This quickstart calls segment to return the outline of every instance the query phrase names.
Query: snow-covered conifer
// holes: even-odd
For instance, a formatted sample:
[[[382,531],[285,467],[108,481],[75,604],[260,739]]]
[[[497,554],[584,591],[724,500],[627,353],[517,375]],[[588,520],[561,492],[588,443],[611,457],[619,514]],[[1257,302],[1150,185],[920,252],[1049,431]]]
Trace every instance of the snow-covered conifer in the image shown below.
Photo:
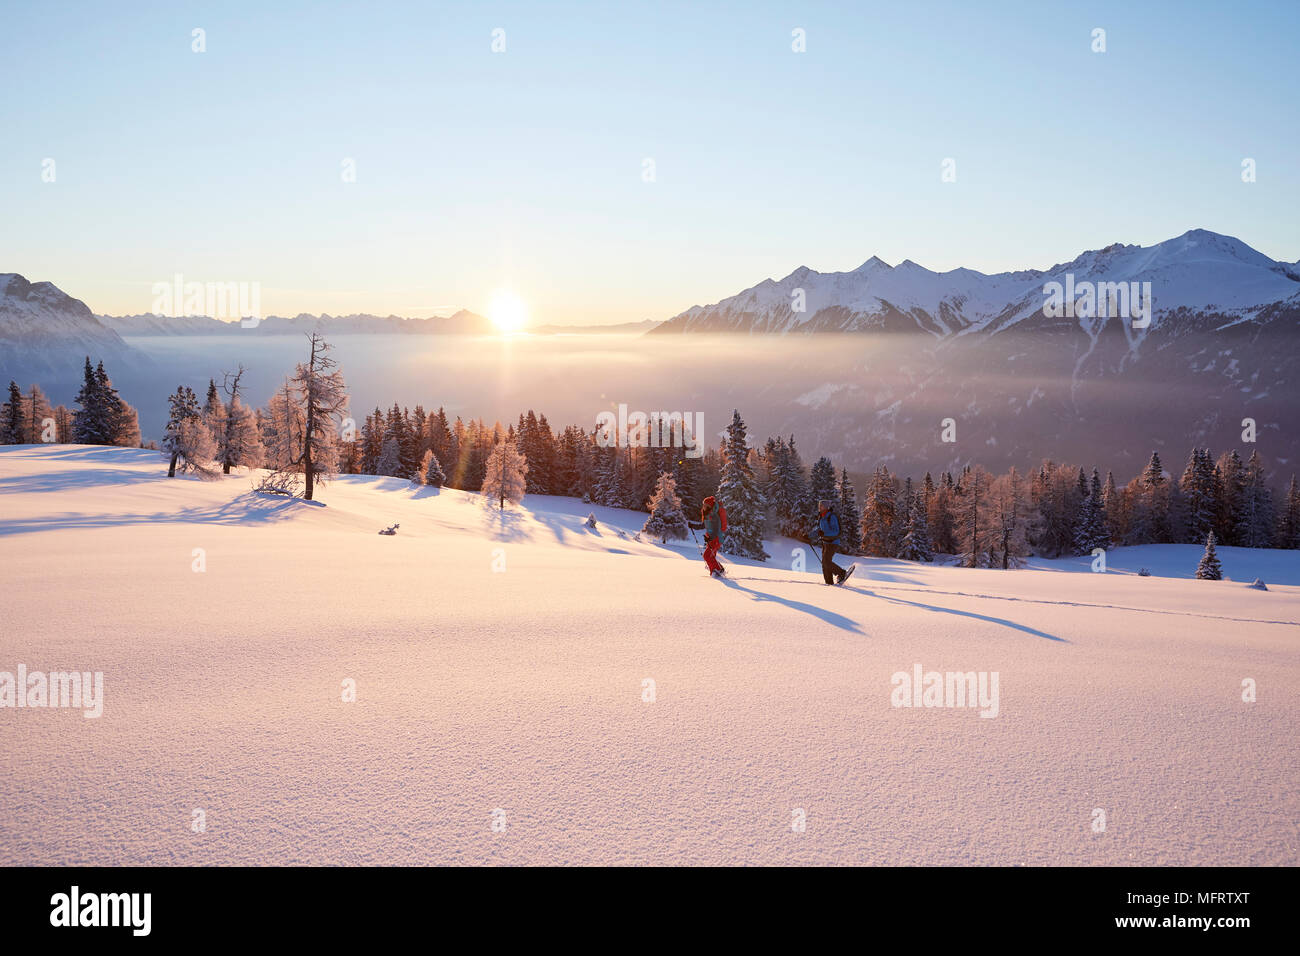
[[[1210,531],[1206,540],[1205,551],[1198,565],[1195,575],[1197,579],[1208,580],[1222,580],[1222,570],[1215,547],[1216,539],[1214,532]]]
[[[175,477],[179,463],[181,471],[197,472],[206,477],[216,471],[212,464],[216,451],[216,445],[204,420],[193,390],[187,386],[179,386],[175,394],[169,396],[169,415],[162,443],[163,454],[170,457],[168,477]]]
[[[401,470],[400,447],[397,437],[391,436],[385,439],[380,456],[375,465],[375,475],[393,477],[398,475]]]
[[[650,514],[641,531],[660,538],[662,544],[670,538],[677,540],[685,539],[690,535],[686,517],[682,510],[681,501],[676,492],[676,481],[669,472],[662,472],[657,481],[655,489],[649,501]]]
[[[11,380],[8,390],[8,400],[0,408],[0,444],[21,444],[23,440],[22,415],[22,393],[15,381]]]
[[[905,532],[899,547],[898,558],[905,560],[923,562],[933,562],[934,556],[929,534],[927,514],[920,497],[914,495],[909,508]]]
[[[838,550],[849,555],[857,555],[860,551],[860,514],[855,491],[846,469],[842,469],[839,483],[838,504],[838,513],[841,529],[841,536],[838,543]]]
[[[766,511],[765,504],[749,465],[746,438],[746,427],[737,410],[733,410],[733,421],[726,429],[725,456],[716,497],[728,513],[728,531],[723,534],[722,550],[726,553],[765,561],[770,556],[764,551],[762,538]],[[834,478],[832,470],[831,483],[833,488]]]

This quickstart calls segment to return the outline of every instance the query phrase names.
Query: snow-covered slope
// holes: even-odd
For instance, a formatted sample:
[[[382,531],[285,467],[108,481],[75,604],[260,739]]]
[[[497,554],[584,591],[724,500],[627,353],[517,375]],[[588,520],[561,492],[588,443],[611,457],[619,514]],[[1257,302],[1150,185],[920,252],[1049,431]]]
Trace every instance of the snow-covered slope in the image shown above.
[[[69,296],[49,282],[32,283],[18,274],[0,274],[0,377],[17,379],[23,384],[42,381],[45,376],[65,377],[69,370],[78,375],[85,357],[110,362],[116,359],[143,361],[143,357],[136,355],[115,331],[102,325],[82,301]]]
[[[874,256],[852,272],[819,273],[803,265],[778,282],[770,279],[712,305],[692,307],[655,329],[657,333],[715,331],[759,333],[893,331],[923,331],[938,338],[980,330],[999,331],[1042,317],[1045,284],[1073,275],[1073,282],[1150,282],[1154,307],[1153,324],[1180,310],[1248,319],[1274,303],[1300,304],[1300,271],[1292,264],[1276,262],[1237,239],[1198,229],[1150,247],[1117,243],[1046,270],[1028,270],[990,275],[963,268],[937,274],[909,260],[893,267]],[[803,290],[806,310],[794,312],[795,290]],[[1091,332],[1095,320],[1076,320]]]
[[[643,516],[542,497],[502,516],[462,492],[417,490],[395,479],[351,477],[327,484],[317,504],[255,496],[245,476],[210,483],[167,478],[155,453],[79,446],[0,447],[0,591],[4,596],[0,669],[103,671],[104,715],[90,720],[71,710],[0,709],[0,864],[177,863],[868,863],[1297,864],[1300,588],[1094,574],[976,571],[867,560],[846,588],[826,588],[812,572],[792,567],[790,541],[772,541],[770,566],[733,562],[727,583],[707,578],[692,546],[668,548],[634,538]],[[915,667],[999,673],[999,715],[983,719],[971,708],[893,708],[891,676]],[[1259,687],[1255,704],[1241,701],[1245,678]],[[343,681],[356,681],[356,703],[340,700]],[[194,810],[205,811],[205,831],[191,830]],[[1106,812],[1105,832],[1093,832],[1096,808]],[[399,521],[395,537],[375,532]]]

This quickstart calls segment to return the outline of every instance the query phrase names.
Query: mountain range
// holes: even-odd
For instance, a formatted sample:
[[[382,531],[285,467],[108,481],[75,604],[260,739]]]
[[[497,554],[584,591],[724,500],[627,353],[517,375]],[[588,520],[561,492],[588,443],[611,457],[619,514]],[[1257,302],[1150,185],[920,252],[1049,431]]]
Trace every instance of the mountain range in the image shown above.
[[[780,280],[769,279],[713,304],[693,307],[661,323],[631,323],[621,327],[543,327],[541,333],[643,332],[674,367],[657,381],[688,408],[743,409],[761,435],[797,433],[802,447],[844,461],[851,470],[882,462],[896,469],[949,468],[977,460],[994,469],[1052,457],[1103,464],[1131,474],[1157,449],[1169,468],[1177,468],[1193,444],[1254,450],[1241,440],[1249,419],[1268,467],[1290,473],[1300,459],[1300,434],[1290,425],[1300,412],[1300,262],[1274,261],[1238,239],[1199,229],[1149,247],[1115,243],[1046,269],[986,274],[967,269],[935,272],[907,260],[893,267],[873,256],[852,272],[820,273],[802,266]],[[186,336],[295,333],[322,324],[333,333],[478,333],[492,330],[486,319],[466,310],[445,318],[407,319],[366,315],[266,318],[253,330],[203,317],[99,316],[51,284],[0,273],[0,380],[61,384],[70,399],[85,355],[104,360],[117,373],[152,364],[152,389],[170,388],[173,364],[205,356],[205,347]],[[1082,315],[1044,308],[1053,283],[1078,289],[1089,283],[1136,283],[1151,290],[1151,320],[1136,327],[1131,317]],[[680,351],[671,334],[727,333],[727,345]],[[954,421],[958,442],[943,442],[940,423]],[[697,353],[708,372],[686,372]],[[158,336],[175,339],[164,350]]]
[[[1268,467],[1291,472],[1300,456],[1300,437],[1290,425],[1300,413],[1300,262],[1275,261],[1237,239],[1199,229],[1150,247],[1115,243],[1050,268],[988,275],[964,268],[938,273],[908,261],[892,267],[874,256],[852,272],[820,273],[802,266],[780,280],[769,279],[714,304],[690,308],[654,329],[652,335],[722,333],[754,342],[781,339],[789,357],[785,373],[762,392],[775,417],[768,431],[796,430],[807,446],[852,461],[884,463],[901,468],[958,467],[973,460],[998,468],[1053,457],[1136,470],[1157,449],[1168,469],[1178,469],[1193,444],[1254,450],[1241,436],[1251,430]],[[1083,315],[1045,308],[1052,283],[1076,289],[1101,283],[1150,284],[1150,321],[1119,315]],[[940,423],[952,420],[959,440],[945,445]],[[804,311],[793,308],[802,294]]]
[[[30,282],[21,275],[0,273],[0,376],[19,380],[23,385],[52,377],[63,379],[70,375],[79,376],[82,363],[86,356],[112,364],[146,361],[142,355],[128,345],[115,330],[100,322],[85,303],[68,295],[49,282]]]
[[[769,279],[709,306],[695,306],[673,317],[654,330],[656,334],[691,332],[768,333],[881,332],[921,331],[937,339],[987,332],[991,334],[1043,322],[1044,290],[1049,283],[1128,283],[1151,283],[1154,329],[1163,316],[1197,314],[1216,317],[1222,322],[1242,321],[1270,314],[1269,307],[1289,301],[1294,306],[1300,293],[1300,263],[1276,262],[1237,239],[1198,229],[1150,247],[1115,243],[1050,268],[987,274],[964,268],[939,273],[907,260],[894,267],[874,256],[850,272],[821,273],[802,265],[781,280]],[[1099,323],[1080,321],[1081,330],[1091,333]]]

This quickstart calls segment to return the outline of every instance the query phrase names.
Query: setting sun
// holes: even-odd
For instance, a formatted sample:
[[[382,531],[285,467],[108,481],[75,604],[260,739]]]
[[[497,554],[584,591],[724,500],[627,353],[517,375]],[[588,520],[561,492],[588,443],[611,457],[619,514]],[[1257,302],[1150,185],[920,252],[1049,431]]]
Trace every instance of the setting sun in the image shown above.
[[[489,307],[488,316],[498,330],[503,333],[519,332],[526,325],[528,317],[527,307],[523,300],[510,291],[500,290],[495,293]]]

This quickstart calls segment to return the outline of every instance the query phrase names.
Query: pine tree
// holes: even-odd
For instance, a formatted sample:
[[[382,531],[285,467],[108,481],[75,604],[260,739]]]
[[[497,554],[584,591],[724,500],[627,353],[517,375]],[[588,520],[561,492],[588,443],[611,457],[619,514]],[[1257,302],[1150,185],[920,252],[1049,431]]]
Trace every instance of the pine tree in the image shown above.
[[[544,415],[539,417],[530,408],[526,414],[520,414],[517,433],[517,445],[530,464],[526,480],[528,494],[553,494],[555,446],[555,440]]]
[[[397,477],[402,469],[400,457],[400,448],[397,438],[391,436],[385,439],[380,456],[375,466],[375,474],[379,476]]]
[[[1241,523],[1242,510],[1245,493],[1245,468],[1237,452],[1233,451],[1222,454],[1216,466],[1219,508],[1215,527],[1216,540],[1224,544],[1233,545],[1240,543],[1236,540],[1237,530]]]
[[[1150,459],[1139,480],[1140,510],[1142,535],[1147,540],[1134,543],[1168,543],[1172,540],[1167,483],[1158,453],[1153,451]]]
[[[375,467],[382,453],[386,427],[383,414],[377,406],[372,413],[366,416],[362,426],[360,438],[360,469],[363,474],[376,474]]]
[[[440,462],[454,463],[457,459],[457,452],[454,438],[444,408],[440,406],[437,412],[430,416],[426,425],[428,433],[428,446]]]
[[[1109,547],[1111,536],[1110,518],[1106,508],[1105,490],[1100,478],[1099,470],[1094,467],[1091,477],[1089,493],[1096,499],[1101,537],[1101,543],[1096,546]]]
[[[520,453],[512,442],[502,441],[493,448],[488,458],[481,492],[488,500],[497,499],[500,510],[504,510],[504,505],[507,500],[516,504],[522,500],[526,491],[526,477],[529,467],[524,455]]]
[[[202,411],[205,419],[210,419],[222,405],[218,390],[214,380],[210,378],[204,404]]]
[[[861,551],[860,532],[860,514],[856,499],[856,494],[846,469],[842,469],[839,486],[839,505],[838,512],[841,528],[841,534],[837,550],[850,555],[856,555]]]
[[[676,483],[670,472],[662,472],[657,480],[655,490],[649,501],[650,515],[642,527],[642,532],[660,538],[661,543],[666,543],[669,538],[677,540],[685,539],[690,535],[686,517],[682,510],[682,503],[676,492]]]
[[[775,519],[775,529],[779,534],[798,539],[807,539],[809,530],[808,525],[809,515],[813,508],[810,504],[808,480],[792,435],[788,442],[780,437],[767,441],[766,452],[770,482],[764,493]]]
[[[952,495],[953,487],[951,474],[945,474],[942,480],[933,486],[933,491],[929,498],[927,510],[927,522],[933,547],[938,553],[951,554],[956,552],[953,524]]]
[[[676,490],[683,503],[683,507],[690,513],[698,513],[699,507],[703,497],[699,490],[699,459],[688,457],[684,454],[679,454],[674,456],[672,472],[676,485]]]
[[[1222,571],[1215,548],[1216,540],[1214,532],[1210,531],[1207,537],[1205,551],[1198,565],[1195,575],[1197,579],[1208,580],[1222,580]]]
[[[137,411],[119,396],[101,361],[90,375],[94,427],[100,439],[92,443],[115,445],[126,447],[139,447],[141,443]],[[80,394],[77,402],[83,401]]]
[[[226,418],[226,409],[214,380],[210,379],[208,389],[202,411],[203,418],[211,433],[220,458],[224,437]]]
[[[23,443],[22,412],[22,393],[15,381],[11,380],[8,391],[9,399],[0,409],[0,444],[6,444],[10,445]]]
[[[436,455],[429,449],[425,453],[420,466],[423,484],[431,487],[440,488],[445,484],[446,479]]]
[[[762,537],[766,508],[749,464],[746,437],[746,427],[737,410],[733,410],[733,421],[726,429],[725,454],[717,496],[728,515],[729,530],[724,534],[722,550],[729,554],[765,561],[769,556],[764,550]],[[834,475],[831,471],[831,485],[833,489]]]
[[[187,386],[178,386],[177,392],[169,397],[169,415],[162,443],[163,454],[170,456],[168,478],[175,477],[179,462],[182,471],[198,471],[202,473],[213,473],[210,463],[216,454],[216,446],[206,425],[193,390]]]
[[[411,461],[411,441],[405,415],[401,407],[395,402],[386,415],[384,431],[384,449],[389,441],[394,442],[397,452],[397,460],[393,470],[384,472],[387,476],[409,478],[419,461]]]
[[[223,389],[229,398],[229,405],[223,407],[220,416],[220,427],[217,437],[218,458],[222,463],[223,474],[229,474],[233,465],[254,468],[260,467],[266,455],[256,424],[254,413],[243,404],[241,394],[241,382],[246,370],[241,364],[235,373],[228,373],[224,376]],[[210,404],[221,405],[220,401],[211,390],[212,383],[210,379]]]
[[[1112,471],[1108,471],[1101,495],[1101,502],[1106,518],[1106,524],[1111,545],[1117,544],[1123,537],[1123,527],[1124,519],[1121,497],[1116,485]]]
[[[861,537],[860,544],[863,553],[880,557],[893,557],[897,555],[898,545],[897,531],[898,525],[898,491],[896,481],[885,466],[880,466],[875,469],[864,499],[860,522]]]
[[[1297,478],[1293,473],[1280,509],[1276,541],[1276,546],[1285,549],[1300,549],[1300,489],[1297,485]]]
[[[1188,463],[1180,480],[1180,484],[1185,504],[1185,517],[1182,540],[1189,543],[1204,541],[1208,532],[1215,527],[1219,505],[1216,499],[1216,487],[1213,461],[1209,449],[1193,448]]]
[[[904,534],[900,543],[897,556],[903,560],[922,562],[933,562],[934,554],[930,539],[927,515],[922,496],[913,495],[909,509]]]
[[[1096,548],[1105,549],[1109,547],[1110,537],[1107,527],[1104,505],[1101,499],[1101,486],[1098,473],[1094,470],[1092,483],[1086,487],[1087,492],[1081,503],[1074,533],[1074,554],[1079,555],[1091,555]]]
[[[810,474],[810,485],[805,522],[807,529],[816,529],[819,518],[817,504],[820,500],[835,501],[838,495],[834,468],[829,458],[822,456],[812,466]]]
[[[81,407],[74,415],[74,442],[80,444],[106,445],[112,443],[114,428],[106,396],[102,392],[102,385],[87,355],[85,361],[83,383],[75,401]]]
[[[599,459],[597,466],[596,483],[593,496],[595,502],[610,507],[628,507],[628,493],[626,476],[627,468],[626,450],[612,445],[608,447],[598,449]]]
[[[1243,471],[1243,493],[1237,521],[1235,539],[1239,546],[1251,548],[1266,548],[1272,546],[1274,528],[1276,521],[1272,493],[1267,484],[1262,463],[1257,450],[1254,450]]]

